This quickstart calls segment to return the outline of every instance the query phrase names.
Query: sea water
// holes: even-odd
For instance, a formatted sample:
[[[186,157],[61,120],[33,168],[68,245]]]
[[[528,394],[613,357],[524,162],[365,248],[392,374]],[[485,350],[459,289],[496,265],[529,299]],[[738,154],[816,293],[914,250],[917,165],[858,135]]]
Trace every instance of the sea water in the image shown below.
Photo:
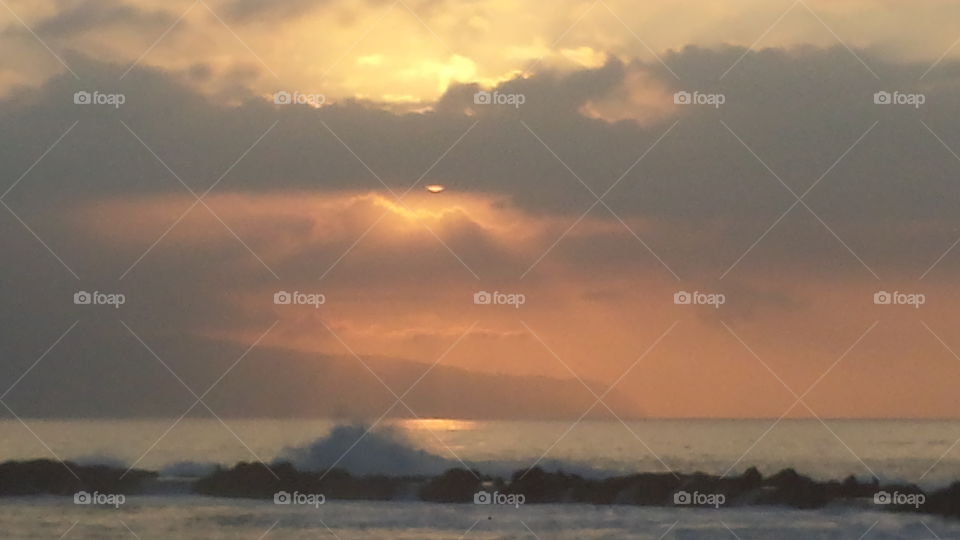
[[[326,538],[348,540],[375,539],[551,539],[738,540],[863,540],[960,538],[960,523],[935,517],[844,509],[807,511],[775,508],[745,508],[720,510],[578,505],[527,505],[520,508],[405,502],[330,501],[318,508],[274,505],[270,502],[185,496],[181,497],[132,497],[119,509],[76,506],[66,497],[8,498],[0,503],[0,528],[4,539],[169,539],[313,539]]]

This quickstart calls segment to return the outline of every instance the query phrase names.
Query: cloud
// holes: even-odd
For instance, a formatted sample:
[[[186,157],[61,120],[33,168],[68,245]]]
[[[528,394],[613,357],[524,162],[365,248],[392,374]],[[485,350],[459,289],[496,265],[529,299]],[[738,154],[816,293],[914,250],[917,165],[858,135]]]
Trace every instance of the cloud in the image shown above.
[[[143,31],[164,30],[176,20],[173,15],[165,11],[145,9],[119,0],[80,1],[35,23],[34,31],[44,36],[60,39],[73,37],[92,32],[101,32],[111,28],[138,28]]]
[[[856,338],[860,318],[873,320],[871,296],[879,288],[927,287],[932,297],[949,298],[958,257],[947,255],[922,284],[916,280],[960,235],[954,192],[958,162],[942,144],[960,150],[960,135],[947,120],[960,112],[955,66],[947,61],[935,76],[916,82],[923,65],[891,62],[860,52],[884,78],[879,84],[844,48],[771,49],[747,54],[722,82],[718,76],[745,52],[740,48],[681,49],[664,57],[684,77],[678,81],[654,62],[611,59],[601,67],[541,73],[507,80],[493,90],[526,96],[523,107],[478,105],[472,99],[480,84],[453,85],[433,106],[419,112],[397,112],[373,101],[334,100],[322,107],[282,106],[246,90],[243,79],[227,82],[240,98],[219,103],[170,72],[139,66],[120,82],[124,66],[78,58],[83,81],[64,75],[0,101],[0,161],[14,180],[29,171],[3,199],[22,221],[2,210],[0,240],[17,263],[0,266],[0,293],[15,301],[0,305],[0,322],[14,358],[30,359],[77,317],[97,330],[86,345],[60,361],[76,360],[88,372],[73,388],[72,401],[95,373],[123,379],[133,348],[114,344],[120,316],[140,328],[161,328],[160,337],[222,338],[229,344],[250,343],[275,320],[282,320],[266,348],[332,356],[344,354],[344,345],[323,329],[326,324],[362,355],[432,361],[481,377],[571,375],[529,330],[534,330],[573,370],[605,383],[615,381],[676,316],[694,336],[679,346],[703,347],[702,353],[671,349],[668,358],[624,379],[625,390],[656,414],[702,414],[706,406],[693,358],[715,353],[709,373],[723,372],[723,360],[744,352],[719,323],[721,317],[763,342],[773,317],[792,322],[789,340],[806,339],[809,358],[792,347],[775,348],[773,364],[808,366],[802,381],[821,359],[837,355]],[[83,311],[69,301],[79,289],[126,292],[130,300],[120,313]],[[726,292],[729,311],[685,311],[671,302],[677,289]],[[277,289],[323,292],[330,301],[320,310],[301,306],[286,311],[271,301]],[[477,290],[524,293],[529,301],[522,309],[488,310],[471,302]],[[674,105],[672,93],[680,90],[724,93],[727,102],[720,108]],[[924,107],[877,106],[872,96],[879,90],[925,93]],[[74,105],[78,90],[125,93],[120,108]],[[767,394],[710,410],[735,415],[747,409],[780,414]],[[267,360],[235,375],[246,393],[274,373]],[[107,400],[120,404],[138,391],[118,386]],[[476,330],[445,357],[452,340],[476,321]],[[748,372],[742,367],[721,374],[730,388]],[[876,350],[878,357],[909,353],[902,344]],[[144,411],[172,396],[143,394]],[[430,196],[418,186],[443,183],[448,191]],[[682,404],[671,410],[658,401],[668,391]],[[842,375],[849,384],[866,384],[861,371]],[[76,120],[77,124],[41,161],[31,166]],[[66,272],[47,247],[78,273],[79,281]],[[292,399],[273,410],[297,411]],[[600,205],[590,190],[599,196],[620,179]],[[826,400],[839,412],[843,401],[834,396]],[[801,205],[793,197],[812,187]],[[393,196],[415,186],[400,203]],[[212,187],[201,205],[193,198]],[[440,384],[431,389],[452,400]]]
[[[328,3],[328,0],[283,0],[275,1],[253,0],[231,0],[223,6],[225,14],[232,20],[243,22],[270,20],[276,21],[301,16]]]
[[[544,11],[504,0],[479,0],[468,2],[408,1],[401,5],[385,1],[219,0],[195,5],[188,1],[138,0],[68,3],[53,0],[39,0],[11,5],[17,15],[61,56],[74,49],[127,65],[136,61],[175,73],[195,63],[217,64],[225,72],[234,64],[254,63],[268,74],[245,85],[246,91],[260,94],[275,91],[278,82],[307,91],[321,90],[338,99],[353,97],[402,103],[435,101],[454,82],[479,82],[488,87],[518,74],[553,69],[575,71],[611,56],[625,61],[636,56],[654,64],[669,51],[691,44],[714,49],[725,45],[750,46],[763,34],[758,47],[832,46],[838,43],[838,36],[850,46],[884,58],[919,62],[922,72],[946,51],[948,61],[958,52],[948,50],[957,36],[939,21],[956,14],[958,6],[946,0],[932,0],[919,5],[872,1],[828,2],[817,0],[786,7],[759,0],[739,0],[718,4],[696,0],[637,6],[635,2],[613,0],[594,6],[575,0],[557,0]],[[0,78],[0,93],[24,82],[32,86],[64,67],[12,17],[5,28],[4,50],[10,51],[3,64],[9,73]],[[379,65],[361,65],[359,59],[380,56]],[[210,95],[218,95],[218,89],[197,85]],[[690,75],[666,61],[681,78]],[[181,15],[185,15],[168,34],[163,34]]]
[[[790,191],[800,194],[830,169],[805,202],[842,237],[873,251],[879,259],[902,247],[928,258],[947,237],[935,237],[930,245],[871,244],[872,226],[886,227],[894,238],[922,228],[948,229],[954,214],[950,199],[939,196],[951,185],[952,157],[920,121],[924,120],[951,148],[958,137],[937,119],[951,116],[960,107],[947,63],[937,76],[919,86],[913,77],[921,66],[870,61],[884,76],[883,88],[924,91],[928,103],[920,110],[875,107],[871,95],[882,88],[845,49],[770,50],[748,54],[721,84],[716,77],[742,54],[741,49],[686,49],[665,57],[688,77],[678,82],[651,63],[611,61],[602,67],[564,74],[550,72],[501,84],[496,91],[526,95],[524,107],[479,107],[471,102],[476,85],[453,86],[429,113],[391,114],[373,104],[345,101],[319,109],[275,107],[258,96],[247,95],[243,104],[232,107],[215,104],[160,71],[137,69],[118,84],[119,67],[87,61],[77,68],[95,75],[79,84],[70,77],[57,77],[37,91],[23,92],[0,104],[11,124],[30,127],[7,132],[0,158],[20,171],[75,119],[80,121],[74,133],[9,196],[13,202],[124,193],[183,193],[185,189],[118,120],[122,120],[193,189],[201,190],[214,182],[246,148],[276,121],[276,127],[217,188],[258,193],[282,190],[381,190],[381,181],[401,193],[447,151],[422,181],[442,183],[459,192],[505,197],[524,211],[576,218],[596,201],[588,189],[600,194],[628,171],[608,196],[608,205],[627,222],[640,219],[651,228],[683,228],[695,223],[725,228],[725,235],[746,246],[795,201]],[[78,88],[120,89],[130,97],[124,107],[114,112],[74,106],[70,98]],[[673,106],[671,92],[686,89],[723,92],[727,100],[721,110]],[[648,83],[660,102],[657,109],[631,110],[632,97]],[[634,169],[629,167],[676,121],[677,125]],[[850,146],[876,122],[880,122],[854,149]],[[460,144],[450,150],[451,143],[469,130]],[[802,205],[792,215],[809,215]],[[830,166],[849,150],[836,168]],[[901,197],[910,188],[912,199]]]

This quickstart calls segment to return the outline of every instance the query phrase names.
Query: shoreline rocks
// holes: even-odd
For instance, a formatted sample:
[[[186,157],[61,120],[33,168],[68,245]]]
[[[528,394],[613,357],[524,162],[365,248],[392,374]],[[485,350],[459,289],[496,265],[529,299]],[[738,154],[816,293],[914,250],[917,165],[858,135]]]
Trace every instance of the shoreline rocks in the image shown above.
[[[220,467],[199,478],[160,478],[157,472],[136,469],[130,470],[107,466],[83,466],[44,459],[0,463],[0,496],[69,495],[82,491],[132,495],[181,495],[189,493],[220,497],[274,500],[278,493],[320,494],[326,500],[412,500],[437,503],[484,503],[481,493],[491,494],[524,504],[572,504],[704,507],[714,508],[768,506],[814,509],[837,504],[864,507],[867,503],[888,511],[920,513],[960,518],[960,481],[938,490],[925,491],[914,484],[880,484],[879,480],[861,481],[852,476],[840,481],[817,481],[788,468],[766,478],[752,466],[739,476],[723,477],[702,473],[641,473],[596,479],[560,471],[552,472],[538,467],[516,471],[508,478],[485,475],[475,470],[453,468],[435,476],[416,476],[354,475],[340,468],[319,472],[298,470],[290,463],[273,464],[269,469],[264,464],[241,462],[229,468]],[[177,486],[157,488],[172,482]]]
[[[102,465],[90,466],[82,466],[68,461],[64,463],[46,459],[37,459],[23,462],[9,461],[0,464],[0,496],[15,496],[48,494],[57,495],[73,495],[80,491],[112,493],[140,493],[145,481],[157,478],[159,473],[136,469],[129,470]]]

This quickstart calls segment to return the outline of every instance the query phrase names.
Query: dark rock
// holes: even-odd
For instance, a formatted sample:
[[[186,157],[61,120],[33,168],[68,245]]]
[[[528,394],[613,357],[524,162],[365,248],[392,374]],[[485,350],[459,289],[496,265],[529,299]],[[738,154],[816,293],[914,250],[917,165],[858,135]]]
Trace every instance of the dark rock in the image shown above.
[[[322,494],[325,498],[342,499],[388,500],[392,498],[414,479],[401,477],[374,476],[356,477],[341,469],[332,469],[324,473],[297,471],[290,463],[282,463],[274,465],[269,468],[261,463],[240,463],[230,469],[219,468],[212,473],[198,480],[194,485],[194,491],[201,494],[230,497],[261,498],[272,499],[277,492],[284,491],[291,493]]]
[[[765,490],[759,500],[760,504],[784,505],[799,508],[818,508],[826,505],[829,500],[825,485],[818,483],[811,479],[801,475],[791,468],[787,468],[777,473],[766,480],[762,485],[773,489]]]
[[[947,517],[960,518],[960,482],[955,482],[946,488],[935,491],[928,495],[927,499],[921,510],[922,511]]]
[[[479,473],[460,468],[451,469],[436,477],[428,480],[419,490],[419,495],[422,500],[436,502],[473,502],[473,495],[481,489],[482,481]]]
[[[568,474],[561,471],[555,473],[547,472],[539,467],[514,472],[509,483],[503,490],[508,493],[524,494],[527,503],[542,503],[572,501],[576,501],[578,497],[586,496],[587,491],[584,479],[578,475]]]
[[[0,496],[49,494],[62,495],[72,495],[80,491],[109,493],[114,494],[131,494],[140,492],[144,481],[156,477],[157,473],[135,469],[128,472],[124,469],[105,466],[82,466],[69,462],[64,463],[45,459],[19,462],[10,461],[0,464]]]

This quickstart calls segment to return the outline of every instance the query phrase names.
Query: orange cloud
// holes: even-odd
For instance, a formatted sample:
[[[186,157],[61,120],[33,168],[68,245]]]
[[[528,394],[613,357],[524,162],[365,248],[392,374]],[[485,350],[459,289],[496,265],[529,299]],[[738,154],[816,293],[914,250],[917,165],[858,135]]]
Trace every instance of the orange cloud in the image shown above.
[[[209,204],[281,277],[280,281],[251,279],[200,293],[232,313],[228,320],[202,322],[193,332],[246,344],[257,338],[267,320],[281,321],[263,345],[319,354],[409,358],[483,373],[587,378],[599,382],[598,393],[614,382],[649,415],[671,417],[778,417],[795,401],[785,385],[799,394],[814,385],[805,402],[820,416],[950,416],[955,408],[951,381],[960,370],[953,357],[923,325],[947,335],[951,315],[948,298],[957,298],[957,287],[933,281],[922,286],[931,301],[921,309],[874,305],[872,295],[881,287],[909,290],[911,282],[879,284],[869,276],[816,277],[797,272],[791,281],[747,265],[724,281],[691,275],[678,283],[614,220],[587,219],[541,261],[542,268],[524,279],[518,275],[567,229],[569,221],[522,213],[488,198],[447,193],[439,196],[423,193],[402,205],[379,193],[243,195],[234,193],[211,196]],[[107,245],[136,254],[147,246],[191,203],[187,196],[107,200],[82,208],[75,221]],[[231,246],[256,269],[256,264],[214,217],[200,207],[193,218],[185,218],[149,257],[164,260],[181,251],[218,250]],[[675,305],[672,296],[678,290],[718,291],[727,295],[722,307]],[[278,290],[324,294],[326,302],[319,306],[275,305],[272,295]],[[474,304],[473,294],[480,290],[525,294],[522,307]],[[623,256],[616,264],[602,263],[588,255],[595,245],[615,239]],[[657,229],[635,220],[630,224],[645,235]],[[380,215],[383,222],[349,249]],[[801,405],[788,415],[807,418],[811,412]],[[322,280],[324,269],[347,253]],[[880,325],[856,343],[875,320]],[[457,257],[482,276],[475,279]],[[233,274],[254,272],[249,269],[231,268]]]

